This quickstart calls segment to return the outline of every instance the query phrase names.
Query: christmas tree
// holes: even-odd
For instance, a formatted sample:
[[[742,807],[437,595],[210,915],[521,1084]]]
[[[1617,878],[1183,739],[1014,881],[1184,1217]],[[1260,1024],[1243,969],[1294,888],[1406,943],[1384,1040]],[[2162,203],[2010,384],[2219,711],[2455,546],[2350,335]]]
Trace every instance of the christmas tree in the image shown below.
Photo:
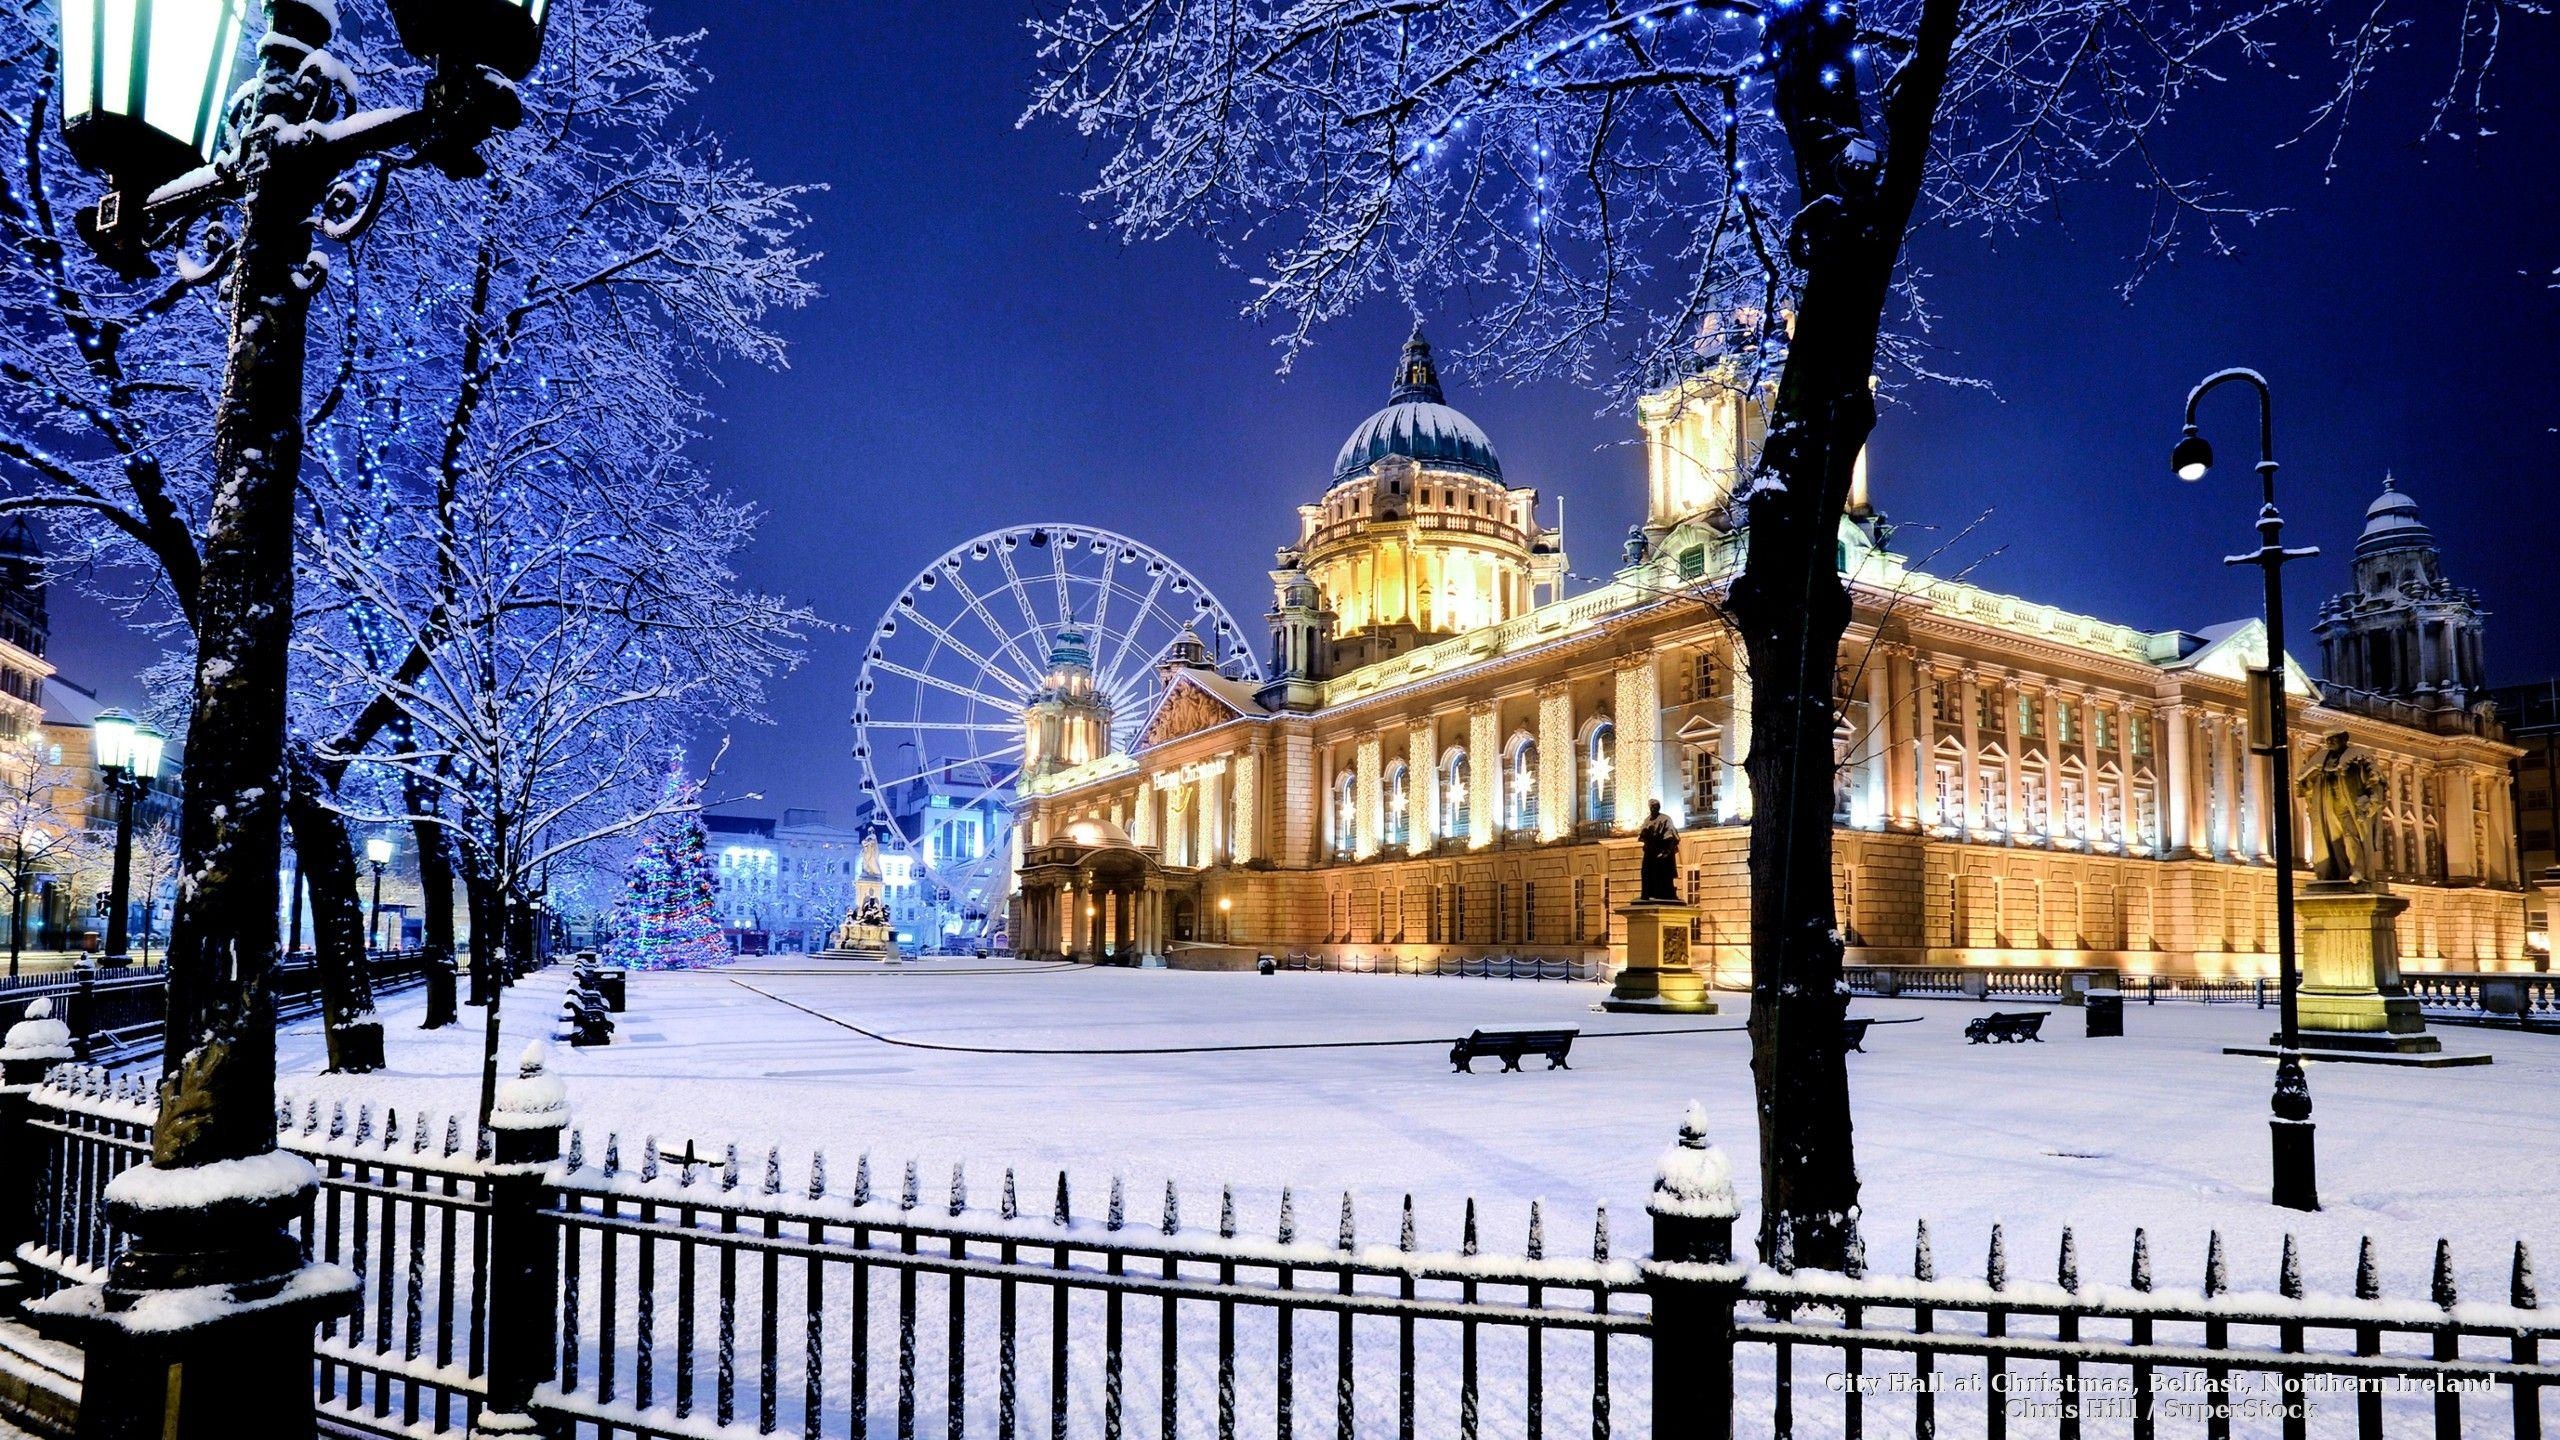
[[[607,953],[608,961],[637,971],[691,968],[728,959],[728,949],[716,916],[716,880],[699,811],[689,808],[649,830],[634,851],[628,874],[628,888]],[[669,783],[688,801],[697,787],[672,774]]]

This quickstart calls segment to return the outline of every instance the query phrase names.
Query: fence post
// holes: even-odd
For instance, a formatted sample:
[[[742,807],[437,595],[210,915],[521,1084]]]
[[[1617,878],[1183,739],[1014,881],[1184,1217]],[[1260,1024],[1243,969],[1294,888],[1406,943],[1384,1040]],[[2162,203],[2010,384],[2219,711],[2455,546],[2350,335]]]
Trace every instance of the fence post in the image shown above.
[[[1652,1315],[1652,1399],[1654,1436],[1731,1440],[1733,1415],[1735,1314],[1742,1272],[1733,1266],[1732,1237],[1737,1210],[1727,1156],[1706,1138],[1703,1106],[1691,1102],[1676,1141],[1661,1157],[1647,1207],[1652,1221],[1653,1255],[1645,1270]]]
[[[548,1172],[561,1156],[561,1136],[570,1114],[564,1085],[546,1072],[544,1047],[538,1041],[522,1052],[518,1075],[497,1087],[491,1114],[489,1293],[486,1298],[488,1402],[472,1426],[471,1438],[553,1436],[556,1428],[534,1414],[534,1395],[555,1375],[559,1348],[558,1225],[548,1205]]]
[[[10,1027],[0,1047],[0,1313],[15,1314],[33,1289],[15,1260],[20,1246],[37,1238],[36,1218],[41,1195],[42,1141],[33,1124],[33,1093],[53,1066],[75,1058],[67,1025],[53,1017],[54,1003],[49,997],[28,1002],[22,1020]]]
[[[93,1058],[93,1037],[95,1006],[95,973],[86,970],[76,973],[74,987],[66,998],[66,1022],[77,1059],[84,1062]]]

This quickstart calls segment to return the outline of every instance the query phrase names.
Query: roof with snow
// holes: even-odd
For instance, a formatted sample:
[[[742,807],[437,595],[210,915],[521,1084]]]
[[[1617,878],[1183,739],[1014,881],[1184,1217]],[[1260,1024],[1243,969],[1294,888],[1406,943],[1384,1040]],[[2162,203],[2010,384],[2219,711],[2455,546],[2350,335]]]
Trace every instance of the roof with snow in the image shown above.
[[[1501,465],[1488,437],[1474,421],[1445,402],[1428,343],[1418,322],[1405,345],[1388,404],[1363,421],[1338,452],[1333,478],[1343,481],[1389,455],[1408,458],[1428,467],[1470,474],[1501,482]]]

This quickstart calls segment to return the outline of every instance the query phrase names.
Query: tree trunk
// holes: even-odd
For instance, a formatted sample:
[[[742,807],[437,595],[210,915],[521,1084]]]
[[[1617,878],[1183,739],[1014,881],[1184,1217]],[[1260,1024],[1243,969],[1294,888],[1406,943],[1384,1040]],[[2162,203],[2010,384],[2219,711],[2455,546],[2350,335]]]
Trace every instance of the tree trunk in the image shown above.
[[[485,872],[478,845],[466,838],[457,845],[470,932],[469,949],[471,960],[470,1005],[488,1005],[502,982],[497,973],[497,953],[501,944],[501,908],[494,885]]]
[[[308,749],[298,743],[289,746],[287,761],[287,813],[302,874],[310,887],[316,964],[320,985],[329,1070],[336,1073],[365,1073],[384,1067],[383,1029],[375,1012],[366,947],[366,921],[358,865],[343,816],[329,806]]]
[[[424,784],[412,777],[405,787],[407,805],[412,816],[424,915],[422,961],[429,991],[426,1017],[422,1028],[441,1028],[458,1022],[453,974],[456,958],[453,916],[454,872],[447,827],[435,815],[435,798]]]

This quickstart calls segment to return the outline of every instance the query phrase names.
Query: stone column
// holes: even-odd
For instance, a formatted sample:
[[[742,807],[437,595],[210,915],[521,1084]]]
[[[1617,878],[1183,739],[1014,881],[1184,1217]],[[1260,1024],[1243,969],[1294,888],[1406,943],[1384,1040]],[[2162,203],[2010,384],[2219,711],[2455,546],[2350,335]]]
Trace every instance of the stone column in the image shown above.
[[[1985,814],[1985,798],[1979,794],[1979,734],[1980,708],[1978,672],[1968,666],[1958,676],[1957,695],[1963,754],[1956,777],[1960,812],[1954,823],[1968,834],[1981,829]]]
[[[1355,829],[1351,849],[1355,858],[1366,859],[1376,854],[1381,847],[1382,825],[1381,764],[1382,743],[1379,736],[1373,733],[1357,740],[1354,759],[1354,801]]]
[[[1929,662],[1915,657],[1913,664],[1914,747],[1912,814],[1923,828],[1949,823],[1938,807],[1935,788],[1935,760],[1936,719],[1934,704],[1936,674]]]
[[[1501,787],[1501,741],[1498,710],[1493,704],[1480,704],[1471,708],[1468,715],[1469,805],[1469,849],[1480,849],[1492,845],[1502,832]]]
[[[2235,852],[2243,858],[2254,860],[2266,858],[2268,847],[2264,839],[2268,818],[2268,797],[2264,774],[2265,760],[2247,748],[2245,723],[2234,730],[2233,745],[2243,777],[2241,800],[2246,810],[2246,824],[2239,827],[2240,843]]]
[[[1536,834],[1541,841],[1553,840],[1573,833],[1579,798],[1580,763],[1570,693],[1566,685],[1557,683],[1542,687],[1538,693],[1538,809]]]
[[[2444,801],[2444,844],[2448,879],[2478,879],[2479,871],[2473,842],[2475,833],[2472,817],[2472,779],[2466,766],[2448,766],[2443,773]]]
[[[1231,824],[1228,849],[1230,862],[1242,865],[1259,855],[1260,753],[1259,749],[1250,749],[1235,758],[1232,787]]]
[[[2002,681],[1997,691],[2008,742],[2004,748],[2005,757],[2001,782],[2003,787],[2007,833],[2013,838],[2027,831],[2028,818],[2020,813],[2019,777],[2025,738],[2018,720],[2011,692],[2015,681]]]
[[[2102,701],[2095,693],[2084,690],[2077,695],[2082,781],[2080,834],[2085,844],[2094,845],[2104,835],[2104,814],[2099,802],[2099,764],[2096,746],[2097,721]]]
[[[1409,728],[1406,747],[1408,809],[1407,818],[1407,852],[1413,855],[1428,854],[1435,840],[1439,822],[1439,780],[1436,768],[1435,727],[1427,721]]]
[[[1738,643],[1729,652],[1727,667],[1732,677],[1732,704],[1729,722],[1722,731],[1725,773],[1718,777],[1719,808],[1724,812],[1718,819],[1742,822],[1751,818],[1754,804],[1747,775],[1743,770],[1751,742],[1753,682],[1745,657]]]
[[[1614,673],[1614,718],[1616,742],[1613,802],[1617,830],[1630,833],[1645,821],[1650,803],[1659,797],[1661,758],[1659,672],[1650,653],[1620,658]]]
[[[1889,670],[1894,660],[1890,652],[1879,648],[1869,656],[1867,682],[1868,721],[1864,759],[1865,801],[1869,821],[1876,829],[1884,828],[1890,816],[1889,777],[1892,753],[1893,713]]]
[[[2191,823],[2192,785],[2189,708],[2182,704],[2173,704],[2164,711],[2165,748],[2159,771],[2166,789],[2160,807],[2162,833],[2161,850],[2170,857],[2185,857],[2191,853]]]

